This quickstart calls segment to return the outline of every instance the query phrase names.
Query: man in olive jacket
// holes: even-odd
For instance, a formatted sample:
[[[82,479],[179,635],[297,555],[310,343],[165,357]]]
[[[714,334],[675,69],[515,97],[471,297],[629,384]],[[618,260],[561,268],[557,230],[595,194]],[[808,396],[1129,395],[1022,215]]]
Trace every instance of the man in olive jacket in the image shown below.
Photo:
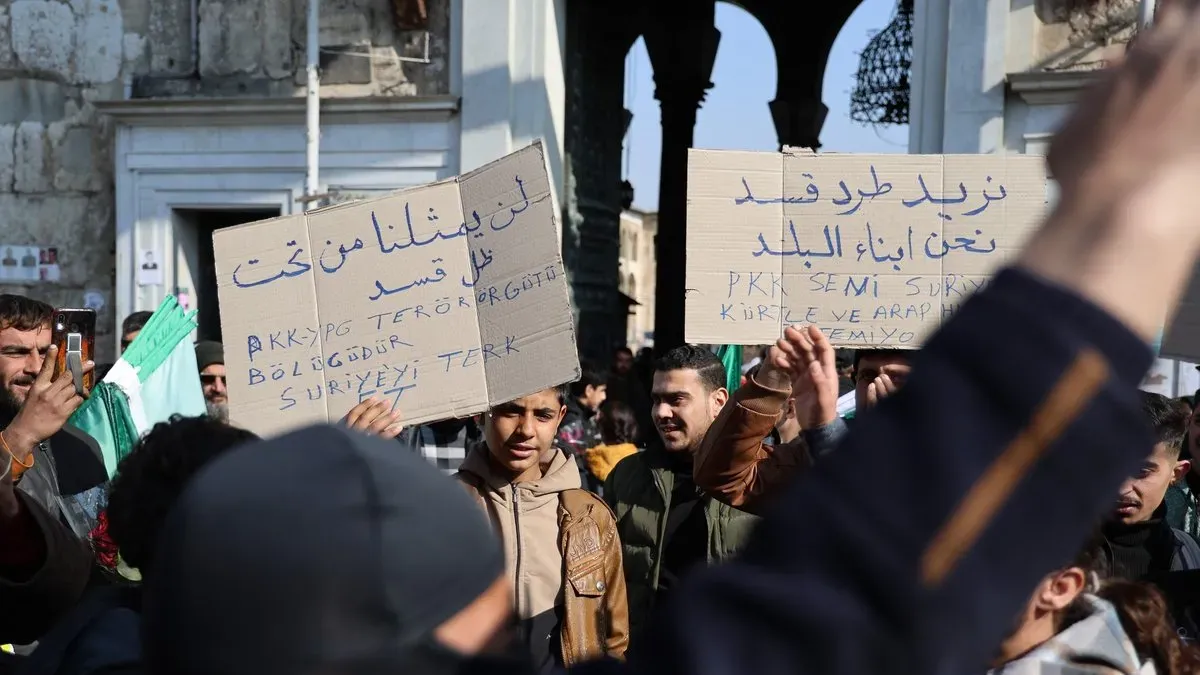
[[[669,352],[657,362],[653,380],[651,412],[660,442],[646,451],[624,458],[611,472],[604,485],[604,497],[614,511],[622,544],[629,605],[631,644],[636,640],[638,627],[646,620],[654,606],[676,587],[687,569],[726,559],[743,546],[757,518],[703,494],[692,480],[692,458],[712,423],[728,399],[723,365],[709,350],[686,344]]]

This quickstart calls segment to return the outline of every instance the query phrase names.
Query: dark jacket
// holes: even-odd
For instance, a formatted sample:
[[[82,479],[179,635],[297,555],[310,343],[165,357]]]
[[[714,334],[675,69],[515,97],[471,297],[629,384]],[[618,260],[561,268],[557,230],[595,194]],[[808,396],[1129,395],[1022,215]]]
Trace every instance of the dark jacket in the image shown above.
[[[639,629],[646,623],[655,605],[660,583],[668,515],[671,508],[675,476],[667,464],[664,450],[654,447],[622,459],[610,473],[605,481],[603,495],[616,517],[623,554],[629,609],[631,641],[636,640]],[[697,508],[703,509],[707,534],[706,563],[716,563],[729,559],[744,546],[759,519],[750,514],[705,496],[698,501]]]
[[[0,617],[0,643],[27,644],[35,641],[58,620],[61,615],[75,604],[83,594],[92,573],[93,556],[88,544],[76,536],[59,518],[27,494],[16,489],[16,495],[22,506],[22,518],[8,524],[0,533],[4,542],[4,549],[0,562]],[[17,563],[14,557],[22,540],[26,547],[19,557],[25,559]]]
[[[40,640],[37,648],[17,672],[17,675],[139,675],[143,672],[141,653],[140,624],[140,589],[128,586],[108,586],[93,589],[47,633]]]
[[[578,466],[582,487],[597,493],[601,482],[594,478],[587,469],[585,454],[586,450],[602,442],[598,427],[595,421],[595,411],[589,409],[570,396],[566,404],[566,412],[559,426],[555,441],[556,446],[575,461]]]
[[[96,513],[84,514],[84,510],[93,511],[97,506],[95,497],[103,493],[100,489],[108,480],[101,450],[97,442],[84,432],[68,424],[34,451],[35,465],[20,477],[17,489],[31,495],[44,507],[51,511],[58,511],[61,517],[81,536],[85,536],[94,523],[87,522],[89,514],[93,519]],[[10,416],[0,421],[0,428],[4,428],[11,420]]]
[[[1135,472],[1153,443],[1136,390],[1153,357],[1147,344],[1103,311],[1076,296],[1017,271],[1005,271],[961,307],[914,358],[912,374],[902,390],[862,416],[836,452],[819,461],[779,495],[740,556],[723,565],[699,571],[665,606],[644,638],[657,647],[631,656],[633,670],[646,673],[703,675],[797,673],[832,675],[946,674],[978,671],[991,657],[1039,579],[1072,558],[1111,505],[1121,483]]]
[[[5,556],[0,555],[0,608],[0,643],[27,644],[35,641],[58,620],[61,614],[78,601],[93,575],[92,553],[85,539],[89,526],[83,514],[84,506],[101,500],[107,477],[98,443],[82,432],[68,424],[35,452],[36,464],[22,475],[14,490],[28,518],[11,524],[4,545],[10,558],[22,558],[18,564],[4,564]],[[0,428],[7,427],[12,415],[4,415]]]
[[[1156,514],[1157,520],[1148,534],[1144,547],[1149,556],[1149,569],[1143,578],[1129,579],[1133,581],[1142,581],[1148,577],[1170,572],[1176,572],[1200,570],[1200,542],[1184,531],[1172,527],[1160,516],[1167,510],[1161,506]],[[1104,530],[1103,552],[1107,562],[1109,575],[1125,577],[1114,555],[1114,544],[1110,536],[1116,534],[1113,528],[1120,526],[1105,525]]]

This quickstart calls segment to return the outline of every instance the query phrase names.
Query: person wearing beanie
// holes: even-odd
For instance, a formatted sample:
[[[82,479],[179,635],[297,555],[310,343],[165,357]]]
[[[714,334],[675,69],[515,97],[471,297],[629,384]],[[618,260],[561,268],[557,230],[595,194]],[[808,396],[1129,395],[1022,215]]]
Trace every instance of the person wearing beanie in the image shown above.
[[[615,518],[603,500],[582,488],[577,462],[555,444],[556,433],[567,408],[567,388],[558,386],[493,407],[484,417],[484,443],[471,450],[457,475],[477,500],[481,512],[489,514],[504,546],[508,573],[515,589],[520,641],[529,649],[536,667],[543,672],[606,657],[623,659],[629,639],[629,614],[622,554]]]
[[[494,675],[529,671],[527,652],[511,645],[512,590],[506,578],[504,554],[486,518],[462,487],[415,454],[397,451],[395,442],[340,427],[317,425],[244,447],[216,460],[189,485],[168,516],[143,593],[143,636],[146,671],[155,675],[209,675],[431,673],[485,672]]]
[[[228,421],[229,418],[225,368],[222,343],[213,341],[201,341],[196,344],[196,357],[200,375],[201,383],[209,415],[221,421]]]

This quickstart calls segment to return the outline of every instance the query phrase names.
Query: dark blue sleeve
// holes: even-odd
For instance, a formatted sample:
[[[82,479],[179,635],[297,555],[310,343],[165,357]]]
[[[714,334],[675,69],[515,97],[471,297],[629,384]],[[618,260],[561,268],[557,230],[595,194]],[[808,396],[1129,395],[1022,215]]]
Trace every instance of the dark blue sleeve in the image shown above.
[[[836,449],[848,432],[848,424],[840,417],[836,417],[832,422],[808,429],[804,429],[802,433],[814,459],[821,458]]]
[[[859,417],[839,449],[804,475],[772,506],[740,560],[700,572],[674,596],[645,637],[659,648],[642,651],[637,672],[706,675],[741,673],[887,674],[982,672],[1042,576],[1071,560],[1112,502],[1122,480],[1133,472],[1153,445],[1136,390],[1153,357],[1148,346],[1119,322],[1078,296],[1011,269],[964,305],[914,359],[912,374],[902,391]]]

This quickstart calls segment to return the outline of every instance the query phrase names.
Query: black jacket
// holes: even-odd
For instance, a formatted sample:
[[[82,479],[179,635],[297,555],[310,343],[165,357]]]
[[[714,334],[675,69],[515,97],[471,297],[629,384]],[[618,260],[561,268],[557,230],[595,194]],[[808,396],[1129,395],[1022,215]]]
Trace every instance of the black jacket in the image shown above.
[[[74,607],[40,640],[37,648],[17,671],[17,675],[141,675],[142,667],[140,629],[140,591],[137,587],[123,586],[106,586],[93,589]]]
[[[93,575],[93,555],[80,524],[74,529],[68,525],[58,501],[58,495],[80,495],[101,490],[108,479],[99,447],[94,439],[69,425],[49,439],[49,457],[39,455],[41,461],[25,473],[14,491],[31,517],[42,539],[43,563],[36,571],[0,569],[0,630],[0,643],[28,644],[35,641],[58,620],[61,615],[78,601]],[[11,420],[11,414],[0,421],[0,429],[6,426]]]
[[[35,641],[78,601],[87,586],[92,573],[93,557],[90,547],[59,519],[57,513],[52,513],[27,494],[17,490],[16,494],[42,537],[42,549],[45,553],[41,566],[30,574],[21,570],[0,570],[0,618],[0,643],[27,644]]]

